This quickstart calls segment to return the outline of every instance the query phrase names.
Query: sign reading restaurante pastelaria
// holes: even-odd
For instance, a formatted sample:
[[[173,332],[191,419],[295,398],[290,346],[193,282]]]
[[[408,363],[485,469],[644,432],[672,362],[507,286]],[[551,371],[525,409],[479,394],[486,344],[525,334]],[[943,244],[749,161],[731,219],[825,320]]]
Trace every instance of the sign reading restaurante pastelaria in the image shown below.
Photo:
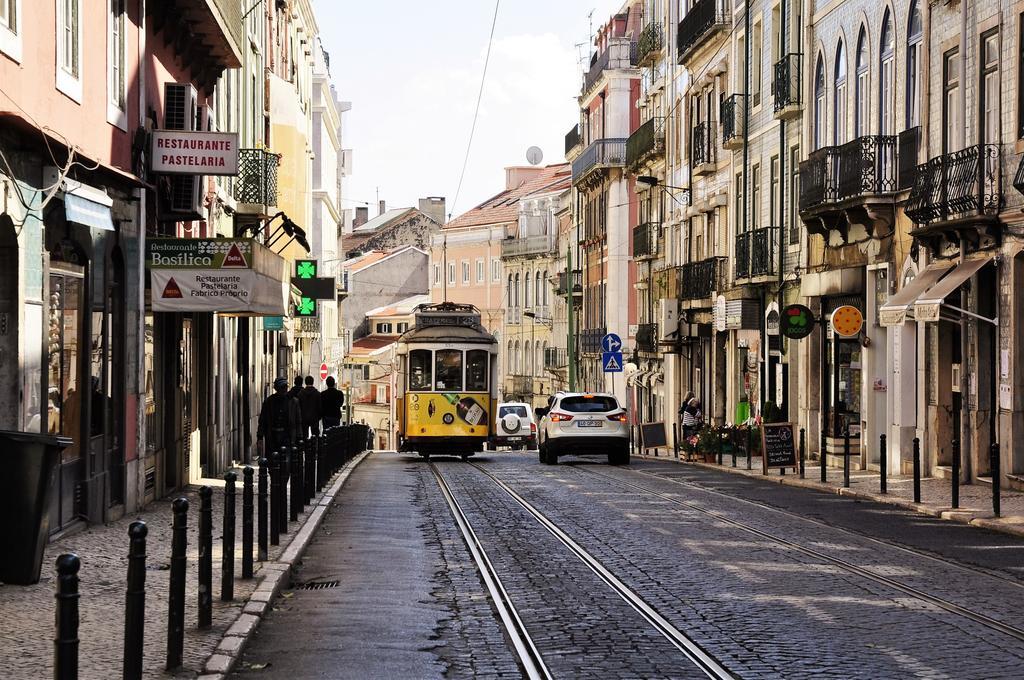
[[[182,131],[170,130],[153,130],[152,135],[151,162],[152,172],[158,174],[218,175],[234,176],[238,174],[238,134],[225,132]]]

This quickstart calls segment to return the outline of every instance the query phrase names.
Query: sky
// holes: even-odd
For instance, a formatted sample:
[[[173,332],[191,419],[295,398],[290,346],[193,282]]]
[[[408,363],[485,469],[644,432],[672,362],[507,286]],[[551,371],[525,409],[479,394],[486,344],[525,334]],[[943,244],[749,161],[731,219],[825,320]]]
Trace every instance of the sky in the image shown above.
[[[582,71],[580,60],[589,57],[590,11],[595,30],[622,6],[622,0],[501,0],[477,126],[462,187],[454,206],[478,93],[495,6],[493,0],[384,1],[312,0],[322,43],[329,54],[331,75],[340,99],[353,103],[343,122],[343,147],[353,149],[353,174],[344,182],[345,209],[369,202],[371,218],[377,214],[378,195],[390,207],[415,206],[418,197],[446,196],[448,211],[455,217],[503,190],[505,166],[527,164],[526,149],[537,145],[544,153],[542,164],[564,162],[564,135],[579,120],[576,100]]]

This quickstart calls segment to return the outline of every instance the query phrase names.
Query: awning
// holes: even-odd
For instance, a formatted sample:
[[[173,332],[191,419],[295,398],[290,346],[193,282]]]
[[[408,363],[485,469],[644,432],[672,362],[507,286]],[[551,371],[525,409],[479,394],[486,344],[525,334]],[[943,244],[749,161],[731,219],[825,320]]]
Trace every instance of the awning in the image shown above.
[[[945,299],[994,258],[994,254],[982,258],[969,260],[961,263],[940,281],[920,296],[915,305],[915,318],[919,321],[938,321],[940,317],[940,310],[944,303]]]
[[[879,320],[881,326],[897,326],[903,324],[906,319],[907,312],[920,296],[937,282],[947,271],[953,267],[954,262],[938,262],[930,265],[922,271],[884,304],[879,311]]]
[[[65,215],[68,222],[80,224],[88,227],[111,231],[115,231],[110,208],[112,201],[108,203],[99,202],[69,191],[64,194]]]

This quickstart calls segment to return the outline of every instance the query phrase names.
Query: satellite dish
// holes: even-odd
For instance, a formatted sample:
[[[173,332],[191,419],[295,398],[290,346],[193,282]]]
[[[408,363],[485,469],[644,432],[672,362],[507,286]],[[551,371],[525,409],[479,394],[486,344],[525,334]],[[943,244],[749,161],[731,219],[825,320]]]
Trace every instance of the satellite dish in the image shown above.
[[[526,158],[530,164],[536,166],[543,160],[543,154],[541,149],[536,146],[530,146],[526,153]]]

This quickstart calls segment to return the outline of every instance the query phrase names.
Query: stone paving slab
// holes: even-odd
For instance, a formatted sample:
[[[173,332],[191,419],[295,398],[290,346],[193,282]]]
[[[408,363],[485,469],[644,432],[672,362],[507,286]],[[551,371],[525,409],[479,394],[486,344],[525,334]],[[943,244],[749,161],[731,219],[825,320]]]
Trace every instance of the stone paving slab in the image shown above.
[[[737,457],[737,467],[732,467],[732,455],[723,456],[723,465],[698,461],[676,460],[671,452],[663,452],[657,456],[639,454],[640,458],[668,462],[677,462],[766,480],[786,485],[801,487],[884,503],[915,511],[927,515],[964,523],[1024,538],[1024,493],[1002,488],[1000,498],[1000,517],[995,517],[992,508],[992,487],[987,484],[961,484],[959,509],[953,509],[951,503],[951,480],[933,477],[921,478],[921,503],[913,503],[913,477],[906,475],[889,475],[887,479],[887,494],[880,494],[880,473],[876,471],[850,470],[850,488],[843,487],[843,473],[841,468],[827,467],[827,482],[820,482],[820,468],[816,461],[806,461],[804,480],[790,468],[783,476],[776,470],[770,470],[767,476],[761,473],[761,456],[753,456],[748,471],[746,458],[741,455]]]
[[[54,622],[55,560],[61,553],[74,552],[81,558],[80,582],[79,677],[86,680],[120,677],[123,651],[125,581],[127,572],[128,526],[135,520],[145,520],[149,529],[147,539],[146,604],[143,669],[145,678],[221,678],[230,671],[274,596],[290,582],[291,567],[301,559],[302,553],[328,505],[365,454],[360,454],[342,469],[282,537],[280,546],[270,546],[267,563],[254,562],[254,579],[241,580],[241,469],[237,489],[234,601],[220,601],[223,522],[223,479],[205,479],[175,496],[153,502],[144,510],[105,525],[94,525],[47,545],[40,583],[32,586],[0,585],[0,666],[4,678],[47,678],[52,676]],[[167,624],[166,620],[171,534],[171,501],[180,495],[189,499],[185,627],[183,667],[172,673],[164,671]],[[198,546],[199,488],[203,483],[213,487],[213,623],[207,630],[198,630]]]

